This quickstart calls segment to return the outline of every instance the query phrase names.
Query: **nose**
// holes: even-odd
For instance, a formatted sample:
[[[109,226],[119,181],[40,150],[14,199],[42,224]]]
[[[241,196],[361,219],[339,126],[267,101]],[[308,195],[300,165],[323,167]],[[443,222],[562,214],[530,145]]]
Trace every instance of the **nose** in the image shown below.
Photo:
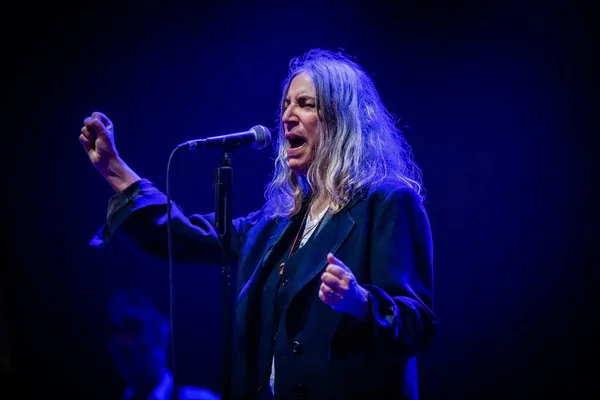
[[[282,122],[287,130],[289,131],[292,127],[298,124],[298,119],[297,115],[295,111],[295,105],[291,104],[287,106],[282,114]]]

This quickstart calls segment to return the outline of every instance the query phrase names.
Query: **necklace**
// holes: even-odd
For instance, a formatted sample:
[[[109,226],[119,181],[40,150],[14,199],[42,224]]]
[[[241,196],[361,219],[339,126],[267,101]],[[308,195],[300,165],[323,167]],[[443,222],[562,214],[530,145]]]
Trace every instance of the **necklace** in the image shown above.
[[[280,264],[280,272],[279,270],[280,275],[283,275],[285,265],[290,258],[294,253],[296,249],[297,244],[301,243],[303,239],[315,229],[319,224],[322,219],[321,215],[316,222],[309,228],[305,231],[300,238],[300,233],[305,225],[307,219],[310,211],[310,207],[306,212],[304,217],[292,244],[288,253],[286,260]]]

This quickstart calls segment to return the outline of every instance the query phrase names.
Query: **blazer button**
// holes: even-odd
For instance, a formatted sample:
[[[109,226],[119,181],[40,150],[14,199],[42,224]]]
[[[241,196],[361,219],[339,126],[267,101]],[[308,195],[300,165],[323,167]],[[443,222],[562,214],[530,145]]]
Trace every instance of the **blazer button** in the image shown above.
[[[288,286],[288,285],[290,281],[290,280],[291,279],[287,278],[283,281],[282,285],[285,287]]]
[[[305,396],[306,394],[306,389],[303,384],[298,384],[296,387],[296,391],[299,396]]]
[[[300,343],[297,341],[293,341],[291,344],[291,346],[293,353],[300,354],[302,349]]]

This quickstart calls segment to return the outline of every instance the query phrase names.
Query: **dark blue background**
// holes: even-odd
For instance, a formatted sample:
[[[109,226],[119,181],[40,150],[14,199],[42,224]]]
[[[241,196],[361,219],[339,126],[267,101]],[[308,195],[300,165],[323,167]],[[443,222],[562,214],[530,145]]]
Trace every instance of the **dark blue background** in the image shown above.
[[[440,5],[429,1],[419,6],[385,6],[370,2],[225,3],[200,5],[123,1],[118,3],[82,1],[77,4],[28,5],[6,10],[4,70],[4,138],[3,165],[6,252],[2,280],[13,368],[20,392],[27,398],[118,398],[123,388],[107,352],[104,317],[108,300],[115,289],[142,289],[165,314],[169,310],[168,262],[144,254],[125,239],[100,252],[86,244],[105,219],[107,200],[113,191],[91,166],[77,139],[84,118],[98,109],[114,121],[119,154],[139,173],[164,188],[168,155],[177,144],[189,139],[239,131],[259,123],[274,128],[281,86],[290,58],[314,47],[346,50],[372,75],[387,108],[412,128],[405,132],[424,175],[435,248],[435,310],[439,320],[439,334],[432,348],[419,361],[422,399],[502,399],[575,398],[596,379],[589,368],[595,347],[593,290],[598,277],[594,235],[592,128],[585,120],[592,112],[591,17],[574,2]],[[181,383],[220,389],[220,271],[218,266],[175,266],[176,352]],[[218,150],[177,154],[171,172],[173,197],[188,213],[213,211],[212,171],[220,164]],[[261,206],[272,163],[270,151],[240,150],[234,155],[234,215],[245,215]]]

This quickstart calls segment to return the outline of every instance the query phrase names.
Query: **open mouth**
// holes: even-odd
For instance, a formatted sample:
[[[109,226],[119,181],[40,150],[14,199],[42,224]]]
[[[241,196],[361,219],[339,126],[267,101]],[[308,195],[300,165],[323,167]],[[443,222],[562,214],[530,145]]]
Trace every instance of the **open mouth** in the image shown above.
[[[297,148],[302,146],[302,145],[307,142],[301,137],[299,136],[289,136],[285,139],[287,139],[288,145],[291,148]]]

